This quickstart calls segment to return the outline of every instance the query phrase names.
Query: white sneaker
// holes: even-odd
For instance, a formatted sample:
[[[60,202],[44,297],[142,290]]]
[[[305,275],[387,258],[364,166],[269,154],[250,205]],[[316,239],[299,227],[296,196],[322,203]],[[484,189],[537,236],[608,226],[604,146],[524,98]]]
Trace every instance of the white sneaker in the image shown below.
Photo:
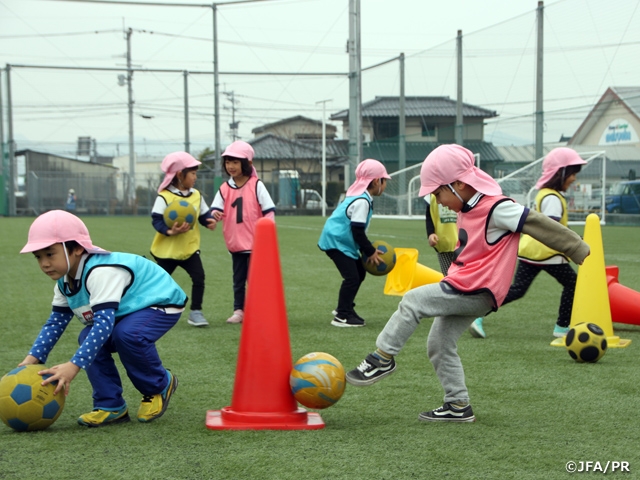
[[[244,313],[243,310],[238,309],[234,311],[232,316],[228,318],[226,322],[230,324],[239,324],[243,322]]]
[[[209,326],[209,324],[203,315],[201,310],[192,310],[190,313],[187,321],[190,326],[200,327]]]

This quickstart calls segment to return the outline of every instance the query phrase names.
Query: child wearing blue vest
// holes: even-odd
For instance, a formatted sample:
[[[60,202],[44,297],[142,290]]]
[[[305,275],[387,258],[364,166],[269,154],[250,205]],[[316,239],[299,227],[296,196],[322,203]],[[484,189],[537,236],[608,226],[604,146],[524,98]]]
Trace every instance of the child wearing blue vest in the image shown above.
[[[166,174],[158,190],[158,195],[151,212],[152,224],[156,231],[151,247],[150,252],[158,264],[171,275],[177,267],[183,268],[190,277],[192,282],[190,311],[187,322],[193,327],[204,327],[209,325],[202,312],[205,287],[205,274],[200,254],[200,231],[199,224],[211,230],[215,230],[216,224],[206,202],[198,190],[194,188],[197,178],[198,165],[202,164],[187,152],[174,152],[164,158],[161,167]],[[191,227],[187,221],[169,228],[165,223],[163,215],[168,205],[175,200],[184,200],[190,203],[198,214],[198,221]]]
[[[355,170],[356,180],[347,190],[345,199],[340,203],[326,222],[322,231],[318,245],[335,264],[343,279],[339,292],[337,308],[333,312],[334,317],[331,324],[337,327],[365,327],[365,320],[356,313],[354,300],[366,275],[361,256],[368,262],[378,265],[381,260],[379,256],[383,253],[375,249],[366,234],[373,212],[373,196],[381,196],[386,187],[386,180],[390,178],[383,164],[373,159],[366,159],[359,164]]]
[[[55,393],[64,390],[68,395],[70,384],[80,370],[84,369],[93,388],[93,410],[78,417],[78,424],[89,427],[97,427],[129,421],[128,407],[122,395],[124,389],[112,354],[117,353],[133,385],[143,396],[137,415],[139,422],[150,422],[163,415],[178,384],[177,377],[164,367],[154,344],[178,321],[187,301],[186,295],[167,272],[151,261],[136,255],[124,253],[112,253],[93,245],[87,228],[79,218],[66,211],[53,210],[39,216],[30,227],[27,243],[20,253],[33,253],[42,271],[55,282],[51,314],[21,365],[43,364],[75,314],[84,326],[78,337],[79,347],[69,362],[42,369],[38,374],[50,376],[42,384],[57,382]]]

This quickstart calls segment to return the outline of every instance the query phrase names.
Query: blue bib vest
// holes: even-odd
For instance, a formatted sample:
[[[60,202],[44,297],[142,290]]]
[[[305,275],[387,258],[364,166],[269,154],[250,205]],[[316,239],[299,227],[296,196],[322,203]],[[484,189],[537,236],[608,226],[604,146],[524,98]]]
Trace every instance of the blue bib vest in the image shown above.
[[[141,256],[125,253],[112,253],[108,254],[98,254],[88,256],[85,262],[78,290],[71,293],[64,285],[64,278],[59,279],[57,283],[60,290],[66,297],[70,307],[84,325],[93,323],[93,314],[90,304],[90,294],[86,287],[87,280],[93,271],[97,268],[110,266],[124,268],[131,274],[131,282],[125,290],[115,311],[116,320],[134,312],[150,307],[166,307],[183,308],[187,302],[187,297],[185,293],[166,271],[153,262]]]
[[[366,192],[356,197],[347,197],[339,204],[325,224],[318,243],[319,248],[324,251],[335,249],[354,259],[360,259],[359,248],[354,239],[351,230],[351,221],[347,214],[348,207],[356,200],[362,198],[368,201],[370,206],[365,228],[368,228],[371,219],[373,214],[373,208],[372,203]]]

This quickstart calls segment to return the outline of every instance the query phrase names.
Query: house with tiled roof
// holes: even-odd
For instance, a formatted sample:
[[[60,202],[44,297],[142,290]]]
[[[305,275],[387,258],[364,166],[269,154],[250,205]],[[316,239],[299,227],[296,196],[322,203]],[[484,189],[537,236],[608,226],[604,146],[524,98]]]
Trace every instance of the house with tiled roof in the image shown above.
[[[456,115],[457,109],[456,101],[446,96],[407,96],[405,100],[405,135],[406,165],[411,166],[423,161],[428,154],[439,145],[455,142]],[[398,169],[400,101],[399,96],[378,96],[362,105],[363,156],[379,159],[386,165],[388,171],[392,172]],[[468,104],[464,102],[462,108],[463,120],[462,137],[464,146],[480,156],[482,168],[492,174],[495,164],[504,160],[492,143],[484,141],[484,124],[486,119],[496,117],[497,112]],[[343,122],[343,138],[349,138],[349,110],[345,109],[330,116],[331,120]]]

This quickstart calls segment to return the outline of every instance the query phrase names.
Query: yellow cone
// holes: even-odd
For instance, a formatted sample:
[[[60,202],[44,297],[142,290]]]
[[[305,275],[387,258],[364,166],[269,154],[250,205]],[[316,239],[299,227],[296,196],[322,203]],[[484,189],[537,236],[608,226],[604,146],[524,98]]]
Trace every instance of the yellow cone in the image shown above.
[[[396,256],[396,263],[394,268],[387,276],[384,289],[384,294],[402,296],[411,289],[427,284],[439,282],[443,277],[441,273],[437,271],[418,263],[418,250],[413,248],[395,248]]]
[[[584,241],[590,246],[590,253],[578,270],[576,287],[574,296],[570,328],[581,322],[594,323],[602,329],[607,338],[608,348],[621,348],[626,347],[632,342],[614,335],[612,321],[607,283],[600,222],[599,217],[595,214],[588,214],[584,231]],[[553,346],[565,346],[565,337],[554,340],[551,344]]]

